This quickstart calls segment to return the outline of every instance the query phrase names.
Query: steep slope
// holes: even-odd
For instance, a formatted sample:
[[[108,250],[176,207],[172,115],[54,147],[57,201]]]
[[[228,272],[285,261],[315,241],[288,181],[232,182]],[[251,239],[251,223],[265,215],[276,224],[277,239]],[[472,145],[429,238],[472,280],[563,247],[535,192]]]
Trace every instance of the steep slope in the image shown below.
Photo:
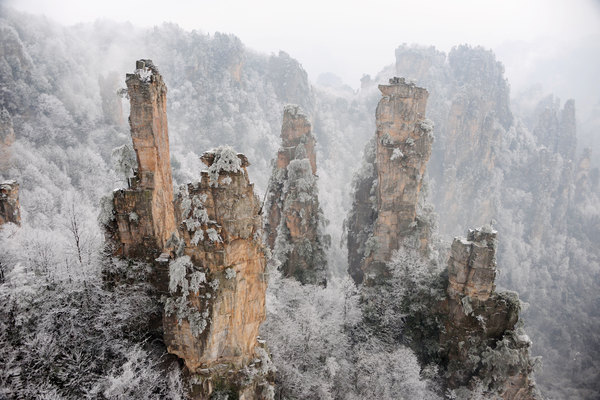
[[[595,354],[599,351],[594,334],[581,336],[577,332],[589,330],[583,326],[598,326],[600,320],[587,310],[595,300],[582,291],[581,282],[586,282],[586,290],[595,291],[595,277],[600,267],[598,251],[586,245],[598,234],[597,226],[598,210],[588,206],[586,228],[573,215],[581,215],[583,204],[574,198],[593,198],[597,195],[590,186],[576,190],[575,153],[575,110],[573,101],[567,101],[561,110],[559,102],[551,96],[544,99],[528,114],[515,117],[510,110],[507,83],[503,76],[503,68],[491,52],[478,48],[459,46],[446,55],[433,49],[403,46],[396,50],[396,70],[430,89],[430,117],[436,125],[431,167],[429,173],[432,183],[432,200],[440,217],[440,230],[448,236],[460,232],[460,224],[479,225],[494,219],[505,240],[500,245],[498,257],[502,268],[498,283],[519,292],[522,299],[529,304],[524,316],[534,343],[533,352],[544,357],[544,368],[537,373],[542,390],[561,398],[575,393],[584,398],[593,398],[598,388],[588,379],[585,385],[578,374],[568,375],[563,372],[566,365],[585,374],[596,374],[598,370]]]

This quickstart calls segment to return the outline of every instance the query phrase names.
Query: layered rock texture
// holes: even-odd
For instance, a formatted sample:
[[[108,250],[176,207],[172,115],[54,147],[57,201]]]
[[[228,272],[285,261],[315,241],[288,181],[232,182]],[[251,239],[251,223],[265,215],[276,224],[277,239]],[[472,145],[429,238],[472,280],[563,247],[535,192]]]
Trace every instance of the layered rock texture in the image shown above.
[[[485,398],[499,396],[503,399],[536,399],[540,398],[532,378],[533,361],[529,356],[529,349],[531,342],[518,323],[519,319],[520,303],[517,294],[513,292],[495,292],[496,263],[495,254],[497,233],[489,227],[469,231],[467,238],[456,238],[452,245],[448,268],[448,278],[447,297],[442,306],[445,317],[445,325],[440,338],[444,360],[447,364],[448,377],[447,384],[452,389],[467,387],[473,390],[477,388],[485,394]]]
[[[19,202],[19,184],[13,180],[0,183],[0,226],[6,223],[12,223],[20,225],[21,220]]]
[[[246,171],[247,159],[228,148],[220,148],[213,152],[205,153],[203,159],[210,170],[202,172],[202,178],[200,182],[183,185],[180,189],[175,202],[180,234],[185,243],[184,255],[171,265],[183,262],[188,263],[190,277],[189,294],[180,288],[192,308],[199,314],[200,321],[183,320],[179,306],[172,308],[168,305],[165,317],[165,341],[170,351],[185,360],[186,365],[191,372],[212,367],[217,364],[231,364],[238,368],[249,363],[255,357],[254,350],[259,327],[265,317],[265,303],[266,279],[264,275],[265,265],[261,236],[260,201],[254,193]]]
[[[141,60],[136,62],[136,71],[132,74],[127,74],[126,80],[131,106],[129,119],[132,139],[138,166],[135,177],[130,181],[131,189],[114,191],[114,207],[118,231],[115,239],[119,244],[115,253],[125,256],[142,256],[151,254],[149,250],[160,253],[165,247],[167,240],[176,230],[173,203],[172,177],[170,164],[168,131],[166,109],[166,97],[167,89],[159,72],[150,60]]]
[[[267,242],[279,264],[284,276],[294,277],[303,283],[326,285],[326,265],[325,248],[328,240],[320,232],[324,219],[319,205],[317,185],[315,139],[311,132],[311,125],[306,115],[296,105],[289,105],[284,108],[283,121],[281,133],[282,144],[277,156],[269,186],[265,207],[268,213],[265,223],[265,233]]]
[[[448,277],[449,281],[448,290],[449,295],[454,297],[459,296],[467,296],[483,301],[487,300],[495,288],[496,265],[495,260],[496,233],[490,230],[486,231],[480,230],[470,230],[466,239],[459,238],[455,238],[451,248],[451,254],[448,264]]]
[[[378,104],[376,112],[376,142],[369,145],[365,153],[366,165],[355,184],[355,190],[353,207],[347,220],[348,230],[349,272],[357,283],[362,282],[366,276],[376,280],[387,275],[385,264],[406,239],[411,238],[423,253],[427,252],[429,234],[427,224],[419,219],[417,213],[422,185],[427,163],[431,153],[433,124],[425,118],[425,114],[428,92],[424,89],[408,83],[402,78],[392,78],[389,85],[378,85],[383,97]]]
[[[137,162],[137,171],[129,183],[131,188],[114,191],[114,221],[108,228],[117,244],[116,253],[121,256],[149,261],[157,272],[151,280],[158,292],[164,294],[165,310],[163,318],[164,340],[169,352],[182,359],[190,375],[190,393],[193,398],[206,399],[221,395],[227,395],[242,399],[262,399],[272,397],[272,386],[267,380],[269,357],[257,340],[259,326],[265,318],[266,264],[262,242],[260,202],[255,195],[247,173],[248,159],[226,146],[204,154],[201,158],[208,168],[201,173],[201,181],[182,185],[174,199],[172,185],[166,113],[166,86],[151,60],[139,60],[136,65],[136,73],[127,75],[128,94],[131,101],[130,126]]]

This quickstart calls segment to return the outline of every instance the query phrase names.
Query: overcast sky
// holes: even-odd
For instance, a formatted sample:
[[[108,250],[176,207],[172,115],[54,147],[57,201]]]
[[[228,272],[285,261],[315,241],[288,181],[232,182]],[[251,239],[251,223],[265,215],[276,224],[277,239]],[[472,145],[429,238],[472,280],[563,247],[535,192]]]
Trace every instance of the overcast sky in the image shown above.
[[[209,33],[219,32],[235,33],[248,47],[268,53],[284,50],[301,62],[313,81],[323,72],[334,72],[350,85],[356,88],[363,73],[375,74],[384,66],[394,62],[394,49],[401,43],[431,44],[446,52],[454,45],[464,43],[479,45],[499,51],[500,56],[507,54],[513,47],[521,51],[504,60],[509,78],[518,86],[527,69],[554,57],[566,47],[590,39],[590,35],[600,35],[600,0],[447,0],[385,1],[379,0],[347,1],[306,0],[291,2],[280,0],[187,0],[93,0],[0,0],[17,9],[47,16],[63,24],[72,24],[104,18],[119,21],[128,21],[138,26],[152,26],[167,21],[176,23],[188,30],[196,29]]]

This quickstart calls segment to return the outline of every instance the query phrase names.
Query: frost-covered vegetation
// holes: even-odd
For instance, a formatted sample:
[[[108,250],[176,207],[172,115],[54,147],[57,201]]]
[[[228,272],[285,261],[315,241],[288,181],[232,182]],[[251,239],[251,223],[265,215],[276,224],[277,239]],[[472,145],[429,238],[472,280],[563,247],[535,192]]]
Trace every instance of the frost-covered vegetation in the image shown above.
[[[270,347],[274,364],[277,370],[276,394],[282,398],[327,399],[357,399],[374,398],[391,399],[398,398],[439,399],[437,384],[422,373],[415,354],[402,344],[389,342],[370,329],[363,319],[358,291],[350,278],[328,282],[327,288],[311,285],[302,285],[294,279],[281,277],[278,271],[272,270],[267,296],[267,319],[261,329]]]
[[[219,146],[219,147],[208,152],[214,155],[213,163],[208,168],[209,180],[210,186],[218,187],[219,183],[219,174],[222,172],[236,173],[243,172],[242,166],[242,162],[235,151],[229,146]],[[231,183],[231,178],[227,176],[228,180],[227,184]]]
[[[375,105],[381,96],[374,84],[385,81],[396,72],[391,65],[356,94],[336,87],[311,87],[299,63],[284,53],[268,56],[251,52],[234,35],[188,32],[170,23],[146,30],[105,21],[65,28],[42,19],[3,9],[0,18],[0,106],[2,121],[11,120],[16,138],[7,158],[0,159],[0,178],[19,181],[22,226],[5,225],[0,234],[0,398],[185,398],[177,364],[167,355],[151,322],[159,318],[161,305],[145,282],[149,266],[113,260],[103,252],[103,234],[95,219],[105,223],[112,218],[111,190],[126,186],[135,166],[126,120],[128,109],[124,100],[122,116],[108,106],[134,61],[129,54],[142,54],[158,65],[169,89],[168,114],[173,175],[177,183],[197,180],[202,167],[198,154],[227,142],[250,159],[249,174],[260,192],[265,190],[279,142],[281,108],[288,102],[300,104],[313,118],[319,164],[318,190],[321,208],[331,223],[321,229],[336,244],[327,251],[328,264],[335,277],[326,288],[304,286],[271,272],[264,332],[278,373],[277,392],[287,398],[435,398],[440,389],[434,368],[419,362],[435,359],[436,343],[424,339],[438,328],[436,317],[425,305],[439,297],[440,271],[414,267],[413,260],[394,259],[394,282],[375,299],[360,306],[356,288],[344,276],[347,266],[342,223],[350,206],[353,171],[361,166],[359,150],[373,134]],[[499,120],[490,126],[503,137],[490,147],[496,167],[490,175],[452,164],[450,159],[433,162],[441,153],[434,151],[429,171],[434,202],[449,184],[461,189],[475,188],[474,204],[483,204],[491,186],[499,195],[493,199],[500,236],[500,284],[518,291],[529,307],[525,312],[527,334],[532,338],[535,353],[544,355],[544,367],[538,372],[544,392],[555,398],[598,398],[600,322],[597,311],[598,273],[598,173],[591,170],[587,181],[559,184],[579,162],[544,150],[532,132],[542,109],[554,107],[554,99],[513,125],[507,108],[498,109]],[[446,85],[441,82],[455,76],[457,82],[497,82],[496,77],[458,68],[469,53],[460,48],[445,67],[432,63],[433,78],[424,81],[431,94],[427,113],[435,123],[436,146],[449,146],[440,134],[446,125],[448,93],[466,97],[468,85]],[[182,293],[198,292],[207,279],[178,260],[172,275],[175,292],[166,308],[192,323],[199,335],[208,316],[192,312]],[[182,216],[196,243],[221,240],[215,228],[198,229],[207,220],[200,204],[205,200],[191,196],[189,211]],[[502,347],[478,355],[500,375],[520,362]],[[441,181],[441,165],[462,179]],[[416,355],[402,343],[422,341],[422,351]],[[300,195],[317,184],[308,179],[299,181]],[[566,201],[560,194],[564,187],[578,188]],[[367,162],[359,172],[366,177],[374,172]],[[108,71],[117,71],[118,81],[112,86]],[[306,168],[300,163],[295,170],[301,179]],[[219,287],[218,279],[207,285],[212,291]],[[474,113],[479,102],[473,101],[467,113]],[[434,50],[426,49],[435,60],[441,56]],[[522,333],[516,331],[513,340],[524,340]],[[226,279],[234,279],[236,274],[226,270]],[[562,200],[571,204],[563,214]],[[442,215],[457,215],[440,208]],[[447,394],[459,399],[464,393]],[[365,245],[371,232],[364,232]]]
[[[164,309],[167,316],[175,315],[179,326],[185,319],[189,323],[192,333],[195,337],[199,337],[205,329],[208,324],[209,314],[209,308],[205,306],[202,311],[190,302],[189,295],[194,295],[198,296],[201,289],[211,287],[207,281],[205,272],[196,269],[189,256],[184,255],[169,263],[169,288],[170,296],[164,298]],[[203,290],[203,295],[199,297],[209,298]]]

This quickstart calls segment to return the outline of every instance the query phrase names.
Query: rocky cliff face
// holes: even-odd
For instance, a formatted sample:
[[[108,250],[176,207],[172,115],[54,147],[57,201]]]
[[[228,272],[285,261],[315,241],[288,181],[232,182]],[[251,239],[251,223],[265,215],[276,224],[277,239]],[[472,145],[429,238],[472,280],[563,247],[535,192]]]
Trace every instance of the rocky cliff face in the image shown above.
[[[440,215],[439,223],[442,233],[455,234],[461,230],[463,224],[478,225],[488,222],[495,212],[497,200],[495,194],[498,182],[495,166],[504,131],[509,129],[514,119],[510,110],[509,87],[503,75],[504,69],[491,52],[479,47],[459,46],[446,55],[431,48],[420,49],[404,46],[396,50],[396,72],[412,79],[427,87],[431,94],[430,115],[436,126],[436,140],[433,146],[432,162],[429,167],[430,175],[434,181],[432,199]]]
[[[265,295],[266,291],[265,262],[261,228],[260,201],[255,195],[247,173],[248,159],[226,146],[204,154],[201,158],[208,168],[201,173],[201,181],[182,185],[173,199],[166,114],[166,87],[151,60],[137,61],[135,74],[127,74],[128,93],[131,100],[130,126],[138,167],[136,176],[130,180],[131,189],[115,190],[113,200],[116,225],[109,228],[118,244],[117,255],[150,261],[156,271],[152,283],[163,296],[165,307],[163,318],[164,340],[168,351],[182,359],[190,375],[191,398],[205,399],[227,394],[242,399],[272,399],[272,386],[267,379],[270,361],[266,350],[259,345],[257,338],[259,326],[265,318]]]
[[[307,74],[303,69],[298,61],[290,57],[286,52],[280,51],[277,57],[270,56],[268,69],[276,91],[278,96],[286,103],[300,104],[308,113],[312,113],[313,109],[311,84],[309,84]],[[298,100],[304,100],[302,103]],[[281,82],[286,84],[280,85]]]
[[[132,74],[127,74],[126,80],[131,106],[129,121],[138,167],[136,176],[131,180],[131,189],[114,191],[114,206],[118,231],[115,239],[119,244],[116,253],[125,256],[148,256],[150,248],[159,253],[162,252],[170,236],[176,232],[173,204],[173,195],[166,108],[166,95],[167,89],[157,69],[150,60],[141,60],[136,63],[136,71]]]
[[[318,199],[316,155],[315,148],[315,139],[311,132],[311,125],[307,117],[298,106],[287,105],[284,109],[283,121],[281,134],[282,145],[278,153],[267,194],[268,200],[265,206],[268,214],[265,224],[265,230],[267,242],[277,260],[281,263],[280,268],[285,276],[294,276],[303,283],[319,284],[324,285],[326,281],[326,260],[325,251],[326,239],[320,233],[323,218]]]
[[[256,358],[255,351],[258,329],[265,317],[265,293],[266,289],[265,264],[261,236],[260,201],[254,193],[246,171],[247,159],[228,148],[221,148],[203,155],[208,171],[203,171],[201,182],[182,185],[176,197],[176,211],[181,237],[185,243],[183,255],[170,265],[171,272],[179,265],[186,264],[190,284],[180,284],[176,295],[166,306],[165,323],[165,341],[170,351],[184,360],[189,370],[195,372],[221,364],[231,364],[238,369]],[[182,307],[178,302],[187,303],[188,310],[182,314]],[[188,312],[197,317],[186,318]],[[171,273],[171,281],[176,274]]]
[[[417,219],[417,209],[425,171],[431,151],[433,123],[425,118],[425,111],[428,93],[425,89],[406,83],[404,79],[393,78],[388,85],[380,85],[379,88],[383,95],[377,107],[376,116],[376,141],[374,151],[373,172],[365,174],[363,182],[358,182],[354,205],[348,220],[349,272],[357,282],[361,282],[367,274],[374,278],[386,275],[385,263],[389,260],[392,253],[399,248],[404,240],[410,237],[418,239],[417,246],[425,253],[427,249],[427,234]],[[363,242],[363,237],[365,231],[373,233]],[[368,182],[374,175],[377,180]]]
[[[463,296],[467,296],[483,301],[487,300],[495,289],[496,264],[495,261],[496,233],[492,231],[478,230],[470,230],[466,240],[457,238],[453,242],[450,255],[448,276],[449,280],[448,292],[451,297]]]
[[[441,234],[457,235],[464,225],[481,225],[493,218],[506,237],[498,253],[505,271],[498,278],[502,286],[517,290],[530,306],[524,313],[528,321],[528,330],[534,339],[533,352],[544,356],[544,367],[537,375],[539,384],[550,396],[560,398],[574,395],[589,398],[597,397],[598,385],[584,383],[583,371],[597,370],[597,337],[576,334],[583,326],[598,325],[598,319],[590,312],[573,313],[573,310],[584,310],[595,301],[584,293],[596,292],[593,274],[586,272],[589,265],[597,265],[598,255],[597,246],[591,245],[597,236],[597,186],[589,185],[588,175],[598,181],[598,174],[585,166],[585,157],[581,158],[582,168],[576,167],[575,106],[572,100],[563,105],[553,96],[540,97],[541,93],[523,95],[517,107],[510,107],[507,82],[503,77],[502,67],[490,51],[462,46],[441,57],[429,48],[401,47],[396,51],[398,72],[415,79],[430,90],[428,114],[436,126],[436,138],[428,171],[432,182],[432,200],[438,213]],[[567,376],[562,372],[566,369],[582,371]],[[535,98],[541,98],[536,107]],[[511,115],[511,109],[520,114]]]
[[[0,226],[6,223],[13,223],[19,225],[21,221],[19,203],[19,185],[15,180],[2,182],[0,185]]]
[[[533,362],[529,356],[530,341],[518,324],[520,308],[520,303],[517,294],[513,292],[495,292],[496,261],[495,257],[496,241],[496,232],[489,227],[470,231],[467,238],[456,238],[452,245],[448,268],[448,278],[447,297],[442,306],[445,316],[445,325],[440,338],[443,356],[447,365],[448,377],[447,384],[452,389],[467,387],[472,390],[481,390],[486,397],[493,398],[497,394],[503,399],[536,399],[540,398],[532,378]]]
[[[577,141],[576,134],[575,105],[574,100],[570,99],[564,105],[561,111],[550,96],[549,101],[541,101],[537,108],[543,108],[539,114],[537,126],[534,128],[533,133],[536,137],[539,144],[547,147],[551,152],[560,154],[565,159],[570,160],[574,160]]]

